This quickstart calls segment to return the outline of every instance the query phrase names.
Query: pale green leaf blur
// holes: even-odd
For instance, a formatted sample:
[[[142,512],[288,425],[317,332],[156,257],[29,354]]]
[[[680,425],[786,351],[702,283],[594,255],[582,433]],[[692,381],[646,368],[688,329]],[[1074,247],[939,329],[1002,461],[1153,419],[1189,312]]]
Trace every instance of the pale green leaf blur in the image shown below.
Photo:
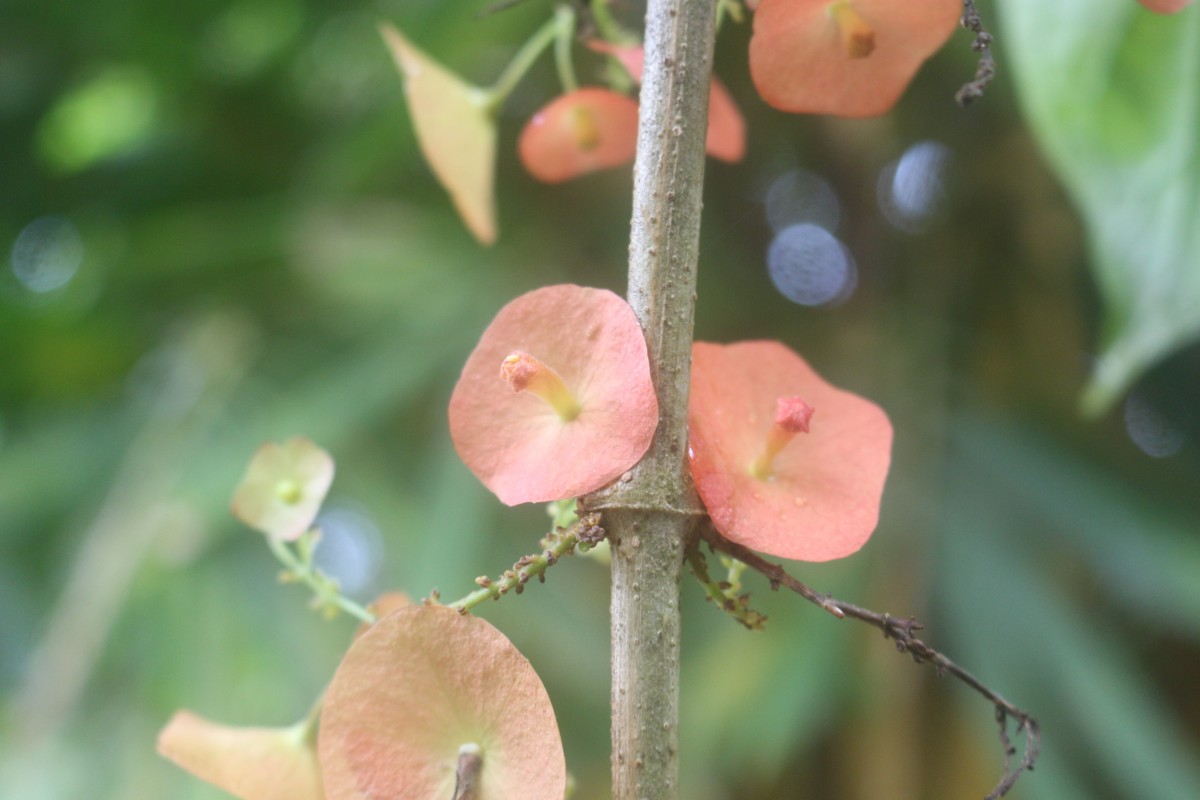
[[[1082,213],[1089,236],[1092,269],[1106,304],[1103,344],[1083,406],[1094,414],[1110,408],[1136,379],[1165,356],[1200,336],[1200,9],[1190,8],[1174,16],[1154,15],[1136,4],[1117,0],[1066,0],[1049,4],[1039,0],[1006,0],[999,4],[1019,96],[1032,128]]]
[[[303,434],[333,453],[338,467],[325,515],[327,557],[362,602],[387,589],[457,598],[535,548],[548,520],[543,507],[503,508],[459,462],[448,437],[445,406],[462,364],[486,323],[512,297],[541,285],[571,281],[623,291],[631,184],[620,170],[549,188],[524,175],[514,153],[521,125],[558,90],[550,57],[541,60],[500,116],[497,195],[502,236],[493,248],[478,247],[420,156],[394,65],[375,29],[384,17],[467,81],[486,86],[553,8],[539,0],[481,19],[485,1],[386,0],[363,6],[283,0],[95,0],[87,5],[3,0],[0,24],[0,798],[18,800],[217,800],[224,796],[154,754],[155,734],[179,707],[228,724],[287,725],[302,717],[335,668],[356,624],[310,613],[302,588],[283,584],[261,536],[233,520],[228,501],[259,444]],[[927,624],[923,636],[1042,721],[1045,756],[1010,796],[1024,800],[1173,800],[1200,796],[1200,348],[1181,337],[1196,320],[1196,69],[1199,8],[1159,20],[1132,1],[980,4],[997,37],[1000,78],[971,110],[957,110],[951,96],[976,68],[968,34],[956,33],[888,118],[853,122],[779,115],[756,99],[746,70],[747,27],[726,23],[714,61],[749,122],[748,159],[738,166],[708,162],[696,331],[705,340],[781,338],[831,380],[880,403],[897,430],[880,529],[859,555],[794,570],[817,589]],[[686,800],[920,800],[985,796],[1003,764],[991,708],[963,687],[913,663],[875,632],[836,619],[745,574],[754,607],[770,616],[763,633],[746,632],[684,582],[682,796]],[[523,594],[478,609],[528,655],[553,698],[579,800],[608,797],[608,572],[596,558],[566,558]],[[855,258],[857,282],[837,305],[802,307],[777,292],[767,266],[774,221],[824,224]],[[1076,411],[1102,342],[1132,348],[1108,389],[1129,385],[1114,409],[1089,422]],[[580,51],[575,68],[585,83],[605,69],[600,58]],[[1162,217],[1137,204],[1155,193],[1175,198]],[[1070,114],[1052,100],[1064,83],[1079,94]],[[1032,58],[1057,59],[1058,70],[1029,72]],[[1142,269],[1122,260],[1142,247]]]

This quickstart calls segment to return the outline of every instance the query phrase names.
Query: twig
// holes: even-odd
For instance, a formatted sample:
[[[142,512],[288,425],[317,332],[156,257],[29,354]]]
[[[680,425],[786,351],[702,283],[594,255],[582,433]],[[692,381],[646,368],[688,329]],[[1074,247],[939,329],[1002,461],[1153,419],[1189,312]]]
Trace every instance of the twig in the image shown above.
[[[980,54],[978,66],[973,80],[963,85],[955,94],[955,101],[963,108],[983,96],[985,88],[995,78],[996,66],[990,48],[993,41],[992,35],[984,29],[981,18],[973,0],[964,0],[964,11],[960,22],[961,26],[975,33],[972,49]]]
[[[1037,721],[1029,714],[1013,705],[970,673],[913,634],[924,627],[913,618],[901,619],[869,610],[815,591],[786,572],[781,565],[769,562],[748,548],[725,539],[709,524],[701,529],[701,536],[711,548],[738,559],[763,574],[774,589],[784,586],[838,618],[852,617],[875,627],[895,643],[900,652],[909,654],[916,663],[931,663],[939,676],[950,675],[967,685],[993,704],[1000,729],[1000,740],[1005,752],[1005,766],[1001,779],[985,800],[996,800],[1006,795],[1023,771],[1033,769],[1040,750],[1040,735]],[[1014,767],[1012,759],[1016,752],[1008,733],[1008,717],[1018,720],[1018,729],[1025,734],[1025,748],[1021,760]]]
[[[749,595],[738,595],[739,586],[735,586],[731,580],[716,582],[710,576],[704,554],[698,547],[689,547],[686,551],[685,556],[694,575],[705,588],[706,599],[715,603],[742,625],[750,630],[762,630],[767,619],[765,615],[749,607]],[[741,563],[735,561],[729,563]]]
[[[542,552],[523,556],[514,563],[512,567],[495,579],[484,576],[475,579],[480,588],[460,599],[447,605],[463,615],[475,606],[489,599],[496,600],[510,591],[521,595],[527,582],[535,576],[540,583],[545,581],[545,571],[562,557],[573,553],[579,545],[590,547],[605,539],[606,533],[600,525],[600,514],[593,512],[582,516],[567,529],[558,528],[541,540]],[[435,595],[425,602],[438,602]]]

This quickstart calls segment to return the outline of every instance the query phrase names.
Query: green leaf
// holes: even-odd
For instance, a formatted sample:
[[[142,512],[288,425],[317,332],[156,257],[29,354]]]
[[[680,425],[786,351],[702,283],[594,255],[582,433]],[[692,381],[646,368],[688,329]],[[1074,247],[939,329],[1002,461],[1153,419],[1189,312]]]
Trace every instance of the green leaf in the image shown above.
[[[1200,7],[1171,16],[1154,15],[1131,0],[1059,0],[1010,0],[1002,4],[1003,37],[1024,111],[1043,148],[1084,217],[1092,250],[1092,268],[1106,305],[1103,350],[1083,400],[1084,410],[1095,415],[1105,410],[1147,367],[1200,334],[1200,193]]]
[[[1159,800],[1181,800],[1200,797],[1200,771],[1168,699],[1159,694],[1118,632],[1104,624],[1107,617],[1090,605],[1070,602],[1061,566],[1047,568],[1046,560],[1012,548],[1010,529],[987,512],[991,501],[986,491],[958,488],[950,502],[943,542],[939,549],[945,629],[954,635],[953,656],[970,665],[974,674],[1042,721],[1046,763],[1067,760],[1074,774],[1058,772],[1055,782],[1107,787],[1107,796]],[[1036,773],[1023,779],[1021,790],[1038,785],[1042,762]],[[1062,796],[1048,794],[1034,789],[1037,797]]]

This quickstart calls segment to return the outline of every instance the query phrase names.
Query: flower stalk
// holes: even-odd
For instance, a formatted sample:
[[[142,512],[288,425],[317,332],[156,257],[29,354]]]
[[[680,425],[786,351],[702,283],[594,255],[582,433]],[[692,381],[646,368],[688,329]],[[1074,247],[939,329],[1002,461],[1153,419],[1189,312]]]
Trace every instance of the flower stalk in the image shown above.
[[[649,0],[646,17],[645,54],[631,227],[628,300],[646,334],[652,379],[659,403],[659,424],[647,456],[614,488],[587,499],[588,509],[604,508],[612,555],[611,642],[612,648],[612,790],[614,800],[672,800],[678,797],[679,671],[679,594],[685,542],[703,512],[691,486],[687,465],[687,410],[710,76],[717,0]]]

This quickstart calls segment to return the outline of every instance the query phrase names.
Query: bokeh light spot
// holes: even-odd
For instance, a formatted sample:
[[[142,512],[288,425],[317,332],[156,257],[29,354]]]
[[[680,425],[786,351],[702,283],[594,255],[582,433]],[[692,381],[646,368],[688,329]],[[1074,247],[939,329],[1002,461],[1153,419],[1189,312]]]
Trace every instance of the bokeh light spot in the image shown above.
[[[829,183],[817,175],[806,170],[798,169],[782,173],[771,182],[765,197],[766,215],[772,230],[778,232],[791,225],[802,223],[812,223],[831,231],[836,231],[840,221],[840,207],[837,195]]]
[[[877,201],[884,216],[894,227],[907,233],[917,233],[922,231],[943,206],[945,194],[945,173],[951,159],[951,151],[946,146],[934,141],[921,141],[909,147],[901,157],[882,170],[877,186]]]
[[[1187,437],[1185,431],[1151,402],[1140,392],[1134,391],[1129,394],[1124,404],[1123,415],[1126,432],[1135,445],[1147,455],[1156,458],[1165,458],[1175,455],[1182,449]]]
[[[808,222],[787,227],[778,233],[769,247],[767,258],[769,275],[776,287],[785,297],[801,305],[814,306],[837,304],[848,298],[857,284],[857,270],[852,256],[840,240],[820,226]]]
[[[29,290],[40,294],[54,291],[63,287],[76,275],[83,261],[84,245],[76,227],[67,219],[54,216],[45,216],[37,219],[27,225],[18,236],[12,248],[10,261],[13,272],[18,281]]]
[[[376,522],[360,510],[343,506],[327,506],[319,515],[315,523],[322,533],[314,554],[314,562],[318,569],[337,581],[344,594],[361,598],[374,592],[374,584],[381,570],[384,551],[383,538]]]

